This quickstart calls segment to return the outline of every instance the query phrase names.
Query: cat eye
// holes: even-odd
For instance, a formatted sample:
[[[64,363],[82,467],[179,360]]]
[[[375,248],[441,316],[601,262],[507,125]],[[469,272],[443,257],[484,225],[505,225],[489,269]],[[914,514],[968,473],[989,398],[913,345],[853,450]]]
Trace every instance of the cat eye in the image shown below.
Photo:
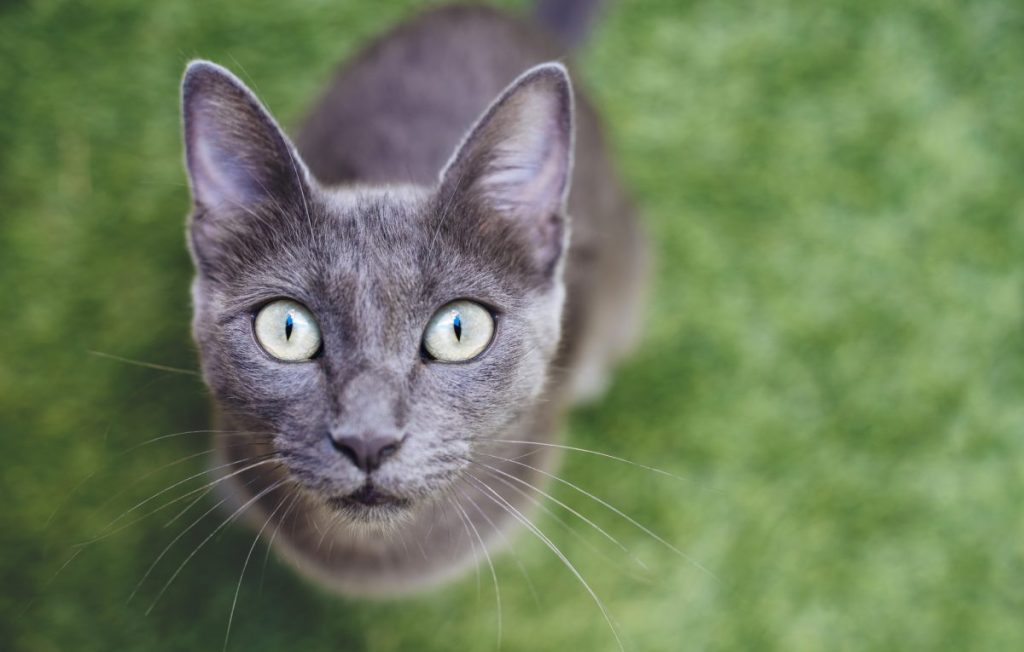
[[[432,359],[442,362],[461,362],[470,360],[476,357],[487,347],[493,336],[495,328],[494,319],[488,310],[479,304],[466,300],[458,300],[446,304],[436,311],[427,324],[423,338],[424,349]]]
[[[267,304],[259,310],[255,318],[254,327],[256,338],[264,350],[277,359],[291,362],[304,361],[313,357],[321,346],[321,336],[319,326],[310,311],[302,305],[292,300],[282,299]]]

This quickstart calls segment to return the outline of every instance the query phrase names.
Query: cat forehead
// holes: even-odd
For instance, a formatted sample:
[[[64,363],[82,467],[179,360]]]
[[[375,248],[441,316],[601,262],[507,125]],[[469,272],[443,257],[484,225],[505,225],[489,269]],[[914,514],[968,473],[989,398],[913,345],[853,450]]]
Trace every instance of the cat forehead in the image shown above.
[[[390,210],[396,213],[415,213],[423,209],[429,202],[433,194],[433,189],[422,186],[410,184],[404,185],[395,184],[384,186],[331,186],[318,188],[318,196],[327,206],[329,210],[339,215],[347,215],[376,208]]]
[[[322,228],[333,232],[351,247],[366,253],[372,253],[377,245],[403,245],[415,247],[431,219],[433,193],[426,188],[410,185],[379,188],[369,187],[343,187],[319,189],[318,196],[324,218],[321,223]]]
[[[358,307],[371,313],[420,313],[436,303],[461,298],[475,299],[498,308],[516,306],[535,289],[516,268],[521,258],[505,234],[472,228],[480,216],[468,218],[473,208],[444,200],[435,189],[415,186],[312,188],[308,195],[293,202],[271,202],[263,205],[263,213],[242,216],[234,235],[227,238],[221,264],[202,286],[217,290],[227,312],[260,303],[272,295],[292,297],[322,311],[350,311]]]
[[[425,258],[424,243],[428,238],[431,204],[429,192],[417,187],[393,187],[384,189],[358,188],[328,190],[322,193],[324,241],[312,243],[319,250],[322,263],[319,270],[324,291],[334,296],[339,304],[378,304],[381,296],[406,302],[421,294],[427,275],[422,263]]]
[[[432,189],[415,186],[393,186],[385,188],[319,188],[307,199],[308,205],[286,207],[279,223],[288,223],[277,232],[248,233],[247,244],[261,247],[264,253],[248,259],[252,266],[240,276],[246,286],[268,283],[285,292],[291,287],[304,298],[321,292],[346,305],[372,295],[386,295],[398,301],[424,299],[471,297],[507,299],[516,294],[515,277],[478,239],[461,237],[459,208],[440,200]]]
[[[448,231],[440,228],[444,217],[439,213],[443,210],[433,191],[414,186],[383,188],[336,189],[325,192],[323,197],[325,214],[322,224],[326,244],[314,241],[311,246],[320,249],[328,275],[356,276],[363,282],[377,282],[398,289],[403,286],[416,286],[441,280],[460,269],[465,272],[474,265],[466,259],[471,250],[460,253],[452,249]]]
[[[438,286],[453,284],[464,288],[471,294],[475,291],[501,292],[495,282],[511,291],[518,286],[516,243],[512,235],[499,228],[478,228],[484,220],[472,207],[440,196],[436,190],[417,186],[392,186],[385,188],[332,189],[325,192],[326,228],[331,230],[335,248],[327,253],[331,268],[342,273],[356,273],[365,279],[379,279],[381,283]]]

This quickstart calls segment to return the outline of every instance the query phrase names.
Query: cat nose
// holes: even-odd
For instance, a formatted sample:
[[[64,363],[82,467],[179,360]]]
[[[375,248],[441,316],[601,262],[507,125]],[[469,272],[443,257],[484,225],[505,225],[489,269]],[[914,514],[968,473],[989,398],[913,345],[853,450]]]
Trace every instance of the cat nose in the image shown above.
[[[380,467],[383,462],[397,451],[405,438],[391,435],[355,435],[332,432],[330,436],[333,446],[357,467],[365,472],[370,473]]]

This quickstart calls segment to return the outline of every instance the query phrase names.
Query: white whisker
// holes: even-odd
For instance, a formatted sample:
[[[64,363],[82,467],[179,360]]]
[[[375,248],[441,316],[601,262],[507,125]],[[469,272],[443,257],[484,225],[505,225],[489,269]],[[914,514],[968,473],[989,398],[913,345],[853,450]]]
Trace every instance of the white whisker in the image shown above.
[[[684,482],[693,482],[690,479],[659,468],[644,464],[605,452],[573,446],[542,442],[522,440],[498,439],[478,439],[476,443],[503,444],[511,444],[535,446],[578,452],[609,459],[623,463]]]
[[[558,499],[528,482],[524,480],[490,465],[477,461],[473,461],[473,463],[483,467],[488,470],[493,474],[499,474],[521,484],[545,497],[568,511],[594,529],[624,552],[636,563],[646,569],[646,565],[631,552],[629,548],[624,545],[613,536],[590,519]]]
[[[126,603],[130,603],[159,563],[176,543],[209,515],[215,511],[228,501],[227,497],[221,499],[176,535],[163,549],[150,565],[129,596]],[[193,506],[202,498],[206,496],[213,487],[210,487],[193,501],[169,523],[173,522]],[[260,479],[262,479],[262,475],[251,480],[247,485],[250,485]]]
[[[514,485],[509,481],[490,471],[483,469],[490,476],[529,501],[539,509],[551,517],[576,540],[588,550],[618,569],[620,565],[599,549],[556,513],[546,506],[543,501],[526,491]],[[593,524],[589,524],[597,529],[626,553],[630,560],[645,570],[649,570],[646,564],[632,553],[629,549]],[[576,512],[553,497],[551,500],[571,512]],[[535,491],[540,491],[535,487],[526,482],[526,486]],[[635,579],[650,580],[630,574]]]
[[[131,488],[135,486],[147,478],[166,469],[202,456],[210,454],[215,449],[206,449],[206,450],[191,454],[150,470],[138,477],[128,483],[118,491],[109,496],[98,508],[102,510],[111,503],[124,494]]]
[[[211,434],[215,436],[243,436],[266,435],[275,435],[276,433],[272,431],[255,431],[237,430],[233,431],[208,429],[206,430],[194,430],[177,432],[164,435],[153,438],[134,445],[116,455],[121,456],[140,448],[168,439],[182,436],[198,434]]]
[[[495,593],[497,616],[497,648],[500,649],[502,637],[502,612],[501,597],[497,575],[494,565],[485,543],[473,521],[458,502],[451,503],[462,513],[477,539],[483,552],[492,577]]]
[[[562,562],[566,567],[577,579],[595,602],[605,619],[614,637],[620,652],[625,652],[622,641],[611,617],[604,604],[586,581],[582,575],[554,543],[524,515],[487,484],[477,478],[472,478],[481,487],[487,491],[492,501],[505,508],[507,512],[522,524],[547,546]]]
[[[232,461],[194,474],[167,487],[123,512],[105,527],[113,526],[123,518],[129,514],[167,492],[187,482],[211,472],[221,470],[236,465],[238,461]],[[245,467],[223,477],[225,479],[233,476],[245,471],[249,467]],[[261,460],[260,464],[272,461],[276,461],[276,454],[270,454],[275,456],[275,458]]]
[[[217,502],[205,512],[175,536],[163,549],[149,566],[127,599],[126,604],[130,603],[158,564],[176,543],[204,519],[223,505],[228,499],[224,498]]]
[[[241,586],[244,578],[245,573],[253,552],[262,534],[277,512],[287,499],[287,495],[281,498],[274,509],[265,520],[263,525],[256,534],[245,558],[240,574],[234,595],[230,611],[222,650],[226,651],[228,644],[233,618],[237,604]]]
[[[74,544],[75,547],[83,547],[107,538],[148,517],[188,497],[218,484],[239,474],[266,463],[273,462],[277,463],[276,458],[264,459],[194,489],[172,500],[113,530],[107,531],[88,540]],[[124,512],[113,521],[107,524],[104,529],[107,530],[132,511],[169,490],[199,476],[218,470],[231,464],[206,470],[181,481],[138,504],[129,510]]]
[[[476,574],[477,598],[479,603],[482,592],[479,567],[480,561],[477,553],[476,544],[469,528],[465,513],[461,510],[457,510],[456,512],[463,524],[468,541],[469,541],[474,559],[474,570]],[[452,505],[456,505],[453,499]]]
[[[700,563],[683,552],[666,540],[616,507],[597,496],[570,482],[536,467],[514,460],[509,460],[497,456],[481,453],[495,459],[525,467],[567,486],[602,505],[626,520],[672,551],[680,557],[712,578],[718,580],[715,574]]]
[[[491,527],[495,534],[501,538],[505,548],[512,554],[513,558],[525,580],[535,603],[539,608],[540,602],[536,589],[521,558],[517,553],[502,530],[493,521],[471,496],[462,493],[461,495],[469,502],[480,515]]]
[[[282,514],[281,518],[277,523],[268,543],[263,562],[261,572],[259,592],[262,594],[262,590],[265,577],[266,569],[274,542],[283,523],[287,521],[288,517],[301,495],[299,492],[295,492],[290,503],[288,508]]]
[[[201,376],[198,371],[173,367],[165,365],[135,360],[111,354],[93,350],[88,350],[87,353],[95,356],[128,364],[157,370],[194,376]]]
[[[225,527],[232,522],[246,509],[258,500],[291,480],[287,478],[277,481],[267,488],[261,491],[256,494],[237,509],[200,542],[179,566],[163,586],[150,606],[145,613],[149,615],[155,607],[162,596],[187,564],[211,538]]]

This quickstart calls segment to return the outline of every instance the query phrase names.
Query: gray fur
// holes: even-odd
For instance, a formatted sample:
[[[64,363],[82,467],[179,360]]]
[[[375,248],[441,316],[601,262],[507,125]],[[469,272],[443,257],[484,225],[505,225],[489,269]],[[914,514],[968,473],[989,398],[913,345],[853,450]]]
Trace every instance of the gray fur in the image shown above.
[[[577,49],[586,38],[602,4],[601,0],[539,0],[535,4],[534,16],[540,24],[544,26],[566,47],[570,49]]]
[[[594,395],[634,337],[644,265],[642,239],[605,153],[593,111],[581,94],[573,97],[565,67],[549,62],[559,47],[516,18],[485,8],[445,8],[425,14],[377,41],[340,72],[305,124],[294,147],[248,88],[226,70],[204,61],[190,64],[183,83],[186,153],[194,204],[188,237],[196,266],[193,331],[222,429],[252,434],[218,437],[219,463],[243,463],[262,453],[280,460],[224,480],[229,493],[258,526],[270,517],[278,551],[306,575],[347,594],[392,594],[421,589],[472,566],[476,541],[462,521],[469,518],[490,547],[516,522],[498,502],[528,511],[526,497],[484,473],[481,461],[538,486],[538,474],[484,455],[518,456],[523,445],[494,445],[504,439],[554,442],[561,416],[572,401]],[[475,300],[493,311],[498,329],[490,346],[474,361],[447,364],[426,360],[421,347],[424,325],[438,307],[459,297]],[[302,302],[315,314],[323,335],[322,354],[308,362],[284,363],[265,354],[253,337],[252,316],[266,302],[283,296]],[[331,446],[331,432],[401,439],[401,447],[369,476]],[[358,508],[342,499],[370,483],[401,503]],[[550,469],[557,459],[546,448],[531,456],[533,466]],[[285,478],[291,481],[255,501],[258,492]],[[501,498],[480,489],[474,477],[485,480]]]

